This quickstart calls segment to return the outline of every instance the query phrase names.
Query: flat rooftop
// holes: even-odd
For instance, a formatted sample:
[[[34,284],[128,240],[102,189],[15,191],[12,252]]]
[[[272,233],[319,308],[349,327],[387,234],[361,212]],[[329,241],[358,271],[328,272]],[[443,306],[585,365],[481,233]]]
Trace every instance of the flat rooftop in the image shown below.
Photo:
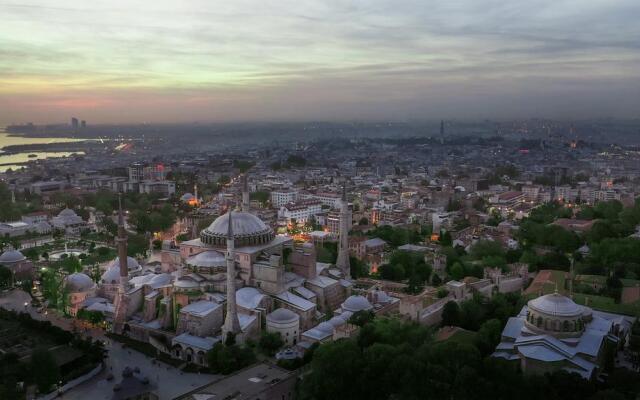
[[[295,375],[291,372],[271,364],[265,363],[260,363],[237,372],[224,378],[201,387],[193,391],[177,397],[173,400],[225,399],[251,399],[264,392],[273,386],[283,381],[290,379],[294,379]]]

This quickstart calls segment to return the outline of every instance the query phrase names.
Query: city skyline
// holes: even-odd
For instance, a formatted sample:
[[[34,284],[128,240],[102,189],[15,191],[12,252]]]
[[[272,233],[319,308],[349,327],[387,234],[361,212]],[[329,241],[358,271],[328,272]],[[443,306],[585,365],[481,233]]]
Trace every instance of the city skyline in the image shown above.
[[[457,2],[381,1],[350,3],[328,1],[260,3],[246,0],[232,3],[121,1],[86,3],[60,0],[54,7],[43,1],[35,0],[26,5],[13,1],[0,1],[3,18],[0,39],[0,122],[62,122],[75,115],[95,123],[293,120],[403,120],[453,118],[513,118],[537,116],[553,118],[638,117],[640,85],[639,58],[640,29],[633,21],[640,11],[638,2],[577,1]]]

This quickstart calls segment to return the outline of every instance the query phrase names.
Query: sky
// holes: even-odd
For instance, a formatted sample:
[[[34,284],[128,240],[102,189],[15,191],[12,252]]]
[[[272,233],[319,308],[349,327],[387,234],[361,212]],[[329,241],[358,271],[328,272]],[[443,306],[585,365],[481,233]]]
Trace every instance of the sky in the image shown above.
[[[0,0],[0,123],[67,121],[73,115],[92,123],[226,121],[395,120],[547,117],[551,118],[640,117],[640,0],[323,0],[90,0]]]

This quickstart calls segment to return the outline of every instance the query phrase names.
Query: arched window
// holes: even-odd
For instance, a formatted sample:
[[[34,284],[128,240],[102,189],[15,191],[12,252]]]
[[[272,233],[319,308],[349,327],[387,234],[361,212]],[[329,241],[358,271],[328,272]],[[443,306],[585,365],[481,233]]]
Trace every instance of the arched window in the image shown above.
[[[569,321],[565,320],[563,323],[563,331],[565,332],[569,331]]]
[[[543,318],[540,316],[538,316],[536,321],[536,325],[539,327],[541,327],[543,323]]]

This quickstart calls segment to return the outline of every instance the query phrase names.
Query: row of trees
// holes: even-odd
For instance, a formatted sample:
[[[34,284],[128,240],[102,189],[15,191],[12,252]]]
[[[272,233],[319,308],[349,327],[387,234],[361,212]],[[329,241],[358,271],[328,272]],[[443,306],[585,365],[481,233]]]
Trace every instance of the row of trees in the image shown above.
[[[453,341],[434,342],[430,330],[422,326],[393,319],[377,319],[362,327],[357,337],[324,344],[315,351],[311,366],[311,371],[301,382],[299,393],[301,399],[352,399],[383,400],[394,399],[520,399],[571,400],[600,399],[633,399],[640,387],[638,374],[621,369],[611,374],[607,383],[602,384],[586,381],[578,375],[562,371],[539,376],[530,376],[521,374],[514,365],[503,360],[482,356],[488,352],[482,349],[482,342],[464,343]],[[490,339],[497,329],[497,319],[483,326],[488,331],[486,337]]]

